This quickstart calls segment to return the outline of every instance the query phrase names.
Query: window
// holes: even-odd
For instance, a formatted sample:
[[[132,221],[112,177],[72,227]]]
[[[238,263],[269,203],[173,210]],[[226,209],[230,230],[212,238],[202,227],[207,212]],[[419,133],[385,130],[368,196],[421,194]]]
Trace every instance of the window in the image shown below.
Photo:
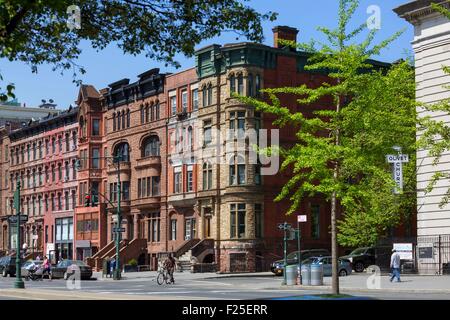
[[[150,120],[153,121],[155,120],[154,113],[154,107],[153,102],[150,107]]]
[[[196,236],[196,220],[193,218],[186,218],[185,221],[185,240],[187,240],[194,239]]]
[[[255,222],[255,237],[258,238],[262,238],[263,236],[263,223],[264,219],[263,215],[262,206],[261,204],[255,204],[254,208]]]
[[[117,145],[114,150],[114,158],[115,156],[114,162],[118,162],[119,161],[124,162],[128,162],[130,161],[129,154],[129,148],[128,143],[124,142],[122,142]]]
[[[311,208],[311,238],[314,239],[319,239],[320,237],[320,206],[318,205],[312,205]]]
[[[177,230],[177,220],[175,219],[171,219],[170,228],[170,240],[176,240]]]
[[[150,107],[147,103],[145,106],[145,116],[146,122],[149,122],[150,120]]]
[[[245,225],[246,211],[245,204],[241,203],[239,204],[231,204],[230,207],[230,216],[231,220],[230,233],[230,237],[233,238],[245,238]]]
[[[58,138],[58,142],[59,152],[62,152],[63,151],[62,136],[59,136]]]
[[[64,199],[65,205],[65,210],[69,210],[69,192],[66,191],[65,194],[65,201]]]
[[[77,176],[76,164],[75,160],[72,160],[72,179],[75,180],[76,180]]]
[[[92,122],[92,136],[99,136],[100,134],[100,119],[93,119]]]
[[[193,146],[193,130],[191,126],[189,126],[187,130],[187,146],[188,150],[191,150]]]
[[[69,180],[69,173],[70,175],[69,167],[69,163],[67,160],[65,163],[65,180]]]
[[[187,169],[186,190],[188,192],[192,192],[193,190],[193,174],[192,167],[191,167]]]
[[[36,159],[37,154],[36,143],[33,143],[33,160],[37,160]]]
[[[244,85],[243,76],[241,73],[239,76],[238,74],[237,80],[238,84],[237,85],[238,93],[239,95],[243,95],[244,93]]]
[[[51,207],[52,211],[56,211],[56,207],[55,198],[54,194],[51,194]]]
[[[62,177],[62,165],[60,162],[58,165],[58,178],[60,182],[63,178]]]
[[[141,123],[142,125],[145,121],[145,112],[144,107],[142,104],[140,107],[140,115]]]
[[[150,242],[159,242],[160,240],[160,213],[158,212],[156,213],[152,213],[150,214],[150,218],[148,226],[149,230],[148,231],[149,237]]]
[[[212,188],[212,166],[209,162],[203,164],[203,190],[208,190]]]
[[[129,200],[129,188],[130,184],[129,181],[126,181],[122,182],[122,191],[121,189],[122,196],[122,200]]]
[[[254,75],[250,74],[248,76],[248,89],[247,87],[248,96],[252,97],[253,96],[254,96],[253,86],[254,86],[253,80],[253,76]]]
[[[142,145],[142,157],[155,156],[159,156],[160,154],[160,148],[159,140],[158,136],[152,136],[145,138]]]
[[[72,200],[72,209],[75,209],[76,205],[76,193],[74,189],[71,194]]]
[[[211,84],[208,88],[208,105],[212,105],[212,87]]]
[[[261,165],[258,158],[258,163],[254,165],[254,183],[257,185],[261,185]]]
[[[130,111],[128,108],[126,115],[126,127],[129,128],[130,126]]]
[[[54,138],[52,138],[52,154],[55,154],[56,152],[56,139]]]
[[[30,156],[31,158],[30,151],[30,145],[27,145],[27,161],[30,161],[31,160]]]
[[[187,91],[185,90],[183,90],[181,94],[182,98],[182,110],[183,112],[187,112],[188,102],[188,98]]]
[[[230,77],[230,94],[235,93],[236,91],[236,79],[234,75],[233,75],[231,76]]]
[[[245,165],[244,158],[241,156],[236,156],[231,159],[231,163],[229,169],[229,181],[230,185],[240,185],[245,184]]]
[[[174,169],[174,193],[181,193],[182,191],[182,178],[181,167],[177,167],[175,168]]]
[[[92,151],[92,168],[95,169],[99,169],[100,167],[100,159],[99,148],[93,148]]]
[[[204,145],[207,145],[211,143],[212,141],[212,125],[211,120],[206,120],[208,121],[204,121],[203,131],[204,141]]]
[[[193,91],[192,89],[192,105],[193,111],[197,111],[198,109],[198,89],[194,89]]]
[[[256,75],[255,78],[255,91],[256,95],[259,95],[260,94],[261,86],[261,82],[260,75]]]
[[[159,196],[160,194],[160,177],[158,176],[153,176],[152,179],[152,196]]]
[[[170,100],[171,114],[172,116],[176,114],[177,110],[177,105],[176,96],[172,96],[171,98],[170,96]]]
[[[57,208],[60,212],[62,209],[62,200],[61,193],[58,193],[57,198],[57,202],[58,200],[57,204],[58,204]]]
[[[235,132],[237,129],[237,137],[242,139],[245,135],[245,115],[246,115],[245,111],[240,111],[238,112],[230,112],[230,134],[235,137],[236,137],[236,132]]]
[[[73,137],[73,148],[76,149],[77,147],[77,134],[74,130],[73,135],[72,139]]]
[[[205,86],[202,90],[202,103],[203,107],[207,106],[208,105],[207,102],[208,104],[207,97],[207,89]]]
[[[157,102],[155,108],[155,120],[159,120],[160,118],[160,107],[159,102]]]
[[[70,150],[70,138],[69,133],[66,133],[65,136],[65,146],[66,152],[69,152]]]

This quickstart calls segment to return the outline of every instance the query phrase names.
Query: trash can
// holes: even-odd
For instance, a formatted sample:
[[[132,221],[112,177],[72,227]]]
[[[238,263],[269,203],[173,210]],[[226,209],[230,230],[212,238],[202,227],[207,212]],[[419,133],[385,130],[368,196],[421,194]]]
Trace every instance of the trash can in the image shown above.
[[[295,265],[289,265],[287,266],[286,267],[286,284],[289,285],[294,285],[296,284],[297,274],[297,266]]]
[[[323,266],[320,264],[312,264],[311,267],[311,285],[314,286],[319,286],[323,285]]]
[[[312,267],[308,264],[303,264],[301,268],[302,284],[303,285],[311,285],[311,271],[310,267]]]

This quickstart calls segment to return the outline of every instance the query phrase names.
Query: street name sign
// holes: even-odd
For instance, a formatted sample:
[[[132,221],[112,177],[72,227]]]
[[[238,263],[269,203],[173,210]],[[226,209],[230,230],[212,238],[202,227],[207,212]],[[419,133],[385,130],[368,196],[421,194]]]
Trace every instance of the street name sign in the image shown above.
[[[113,232],[125,232],[125,228],[120,228],[114,227],[113,230]]]
[[[300,222],[307,222],[307,216],[305,215],[298,215],[297,217],[297,221]]]

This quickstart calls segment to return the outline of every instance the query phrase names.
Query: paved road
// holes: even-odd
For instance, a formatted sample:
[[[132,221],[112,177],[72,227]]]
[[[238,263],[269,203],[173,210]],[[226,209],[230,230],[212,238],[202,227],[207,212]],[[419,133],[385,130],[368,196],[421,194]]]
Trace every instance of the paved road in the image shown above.
[[[276,277],[265,274],[261,276],[231,277],[219,277],[214,274],[202,274],[176,273],[176,285],[158,285],[155,280],[156,273],[152,272],[125,275],[126,279],[120,281],[98,278],[99,280],[81,281],[81,290],[69,290],[65,280],[25,281],[26,288],[24,292],[53,292],[60,293],[63,300],[65,294],[93,295],[99,299],[107,299],[115,297],[121,299],[198,299],[202,300],[211,299],[220,299],[237,300],[274,298],[325,293],[329,293],[329,288],[324,288],[313,290],[307,290],[296,288],[280,288],[282,277]],[[364,292],[357,290],[357,284],[365,283],[367,276],[357,275],[352,275],[341,280],[345,293],[357,296],[373,297],[379,299],[430,299],[435,300],[450,299],[450,294],[446,292],[432,292],[409,290],[413,283],[430,283],[431,278],[423,278],[416,277],[416,279],[397,284],[390,284],[386,277],[381,277],[382,290],[365,290]],[[22,296],[11,292],[15,278],[0,278],[0,298],[23,298]],[[387,286],[401,289],[402,285],[406,290],[399,292],[394,292],[392,288]],[[450,277],[440,277],[441,281],[450,281]],[[43,296],[44,299],[52,299],[52,296]],[[330,278],[325,278],[325,285],[329,282]],[[33,299],[40,296],[27,297]]]

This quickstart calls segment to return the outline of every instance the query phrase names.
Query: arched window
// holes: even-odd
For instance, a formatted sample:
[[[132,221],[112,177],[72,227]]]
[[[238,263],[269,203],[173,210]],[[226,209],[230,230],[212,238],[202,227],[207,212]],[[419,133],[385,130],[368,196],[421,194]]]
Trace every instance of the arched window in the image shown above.
[[[113,127],[113,131],[116,131],[117,130],[116,123],[116,115],[114,112],[112,116]]]
[[[148,104],[146,104],[145,110],[146,118],[146,122],[149,122],[150,120],[150,108]]]
[[[84,137],[84,118],[81,116],[79,121],[80,133],[81,136]],[[114,118],[114,113],[113,116]]]
[[[155,106],[155,120],[159,120],[160,116],[160,106],[158,101]]]
[[[202,101],[203,107],[204,107],[208,105],[207,96],[207,87],[205,87],[207,86],[203,87],[202,92]]]
[[[212,105],[212,85],[210,84],[208,88],[208,105]]]
[[[230,77],[230,93],[235,93],[236,91],[236,80],[234,75],[233,75],[231,76]]]
[[[150,107],[150,113],[151,121],[154,121],[154,107],[153,102]]]
[[[212,188],[212,166],[209,162],[205,162],[203,165],[203,190],[208,190]]]
[[[128,108],[126,116],[126,123],[128,129],[130,126],[130,111]]]
[[[143,141],[141,151],[142,149],[142,157],[155,156],[159,156],[160,154],[160,148],[159,140],[158,136],[153,135],[146,138]]]
[[[140,113],[141,123],[142,125],[145,121],[145,114],[144,107],[142,104],[140,107]]]
[[[254,86],[253,76],[254,75],[250,74],[248,76],[248,88],[247,93],[248,91],[248,96],[252,97],[253,96],[254,96],[253,86]]]
[[[126,127],[125,115],[126,117],[125,113],[125,112],[126,111],[122,110],[122,129],[125,129]]]
[[[130,161],[129,152],[129,147],[128,143],[124,142],[120,143],[114,148],[114,162],[118,162],[119,161],[124,162],[128,162]]]
[[[238,82],[238,94],[242,95],[244,93],[243,76],[242,74],[239,74],[237,78]]]

